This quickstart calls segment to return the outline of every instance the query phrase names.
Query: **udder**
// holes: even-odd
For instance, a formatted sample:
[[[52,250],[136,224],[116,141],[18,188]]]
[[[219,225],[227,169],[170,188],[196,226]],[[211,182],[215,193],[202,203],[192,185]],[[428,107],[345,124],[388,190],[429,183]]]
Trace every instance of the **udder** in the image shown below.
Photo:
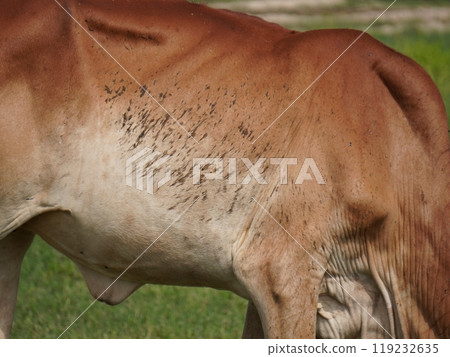
[[[334,281],[327,273],[322,281],[317,312],[316,337],[321,338],[389,338],[389,319],[387,309],[382,295],[375,282],[370,276],[362,274],[350,276],[336,276]]]

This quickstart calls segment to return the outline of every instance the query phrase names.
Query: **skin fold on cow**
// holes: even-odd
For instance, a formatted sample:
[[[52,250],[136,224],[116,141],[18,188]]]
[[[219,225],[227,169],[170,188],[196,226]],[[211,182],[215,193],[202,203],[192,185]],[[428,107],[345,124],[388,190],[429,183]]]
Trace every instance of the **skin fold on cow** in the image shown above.
[[[78,265],[94,298],[116,305],[145,283],[211,287],[233,291],[249,301],[244,337],[291,338],[450,338],[449,293],[450,154],[445,110],[439,91],[419,65],[364,34],[272,127],[272,123],[361,33],[349,30],[291,31],[251,16],[175,0],[158,1],[60,0],[61,7],[53,0],[0,1],[0,229],[0,337],[10,336],[22,259],[35,233]],[[152,194],[126,185],[126,161],[146,148],[170,157],[171,179]],[[311,180],[295,183],[301,166],[289,166],[287,184],[280,184],[279,166],[270,165],[270,158],[313,158],[326,184]],[[194,158],[221,158],[225,164],[224,179],[192,181],[192,165]],[[259,168],[266,183],[261,185],[252,177],[245,183],[248,170],[242,157],[254,162],[267,158]],[[151,244],[150,248],[102,296],[102,292]],[[236,183],[230,184],[231,162],[236,159]],[[203,167],[202,173],[213,172],[213,168]]]

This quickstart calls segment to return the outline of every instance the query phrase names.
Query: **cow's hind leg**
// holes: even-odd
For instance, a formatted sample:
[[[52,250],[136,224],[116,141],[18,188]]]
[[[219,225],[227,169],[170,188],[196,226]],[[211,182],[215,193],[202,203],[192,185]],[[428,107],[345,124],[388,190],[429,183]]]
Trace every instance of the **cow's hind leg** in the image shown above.
[[[245,339],[260,339],[264,338],[264,333],[259,314],[253,302],[249,300],[248,304],[245,323],[242,337]]]
[[[281,231],[269,227],[249,237],[237,250],[234,261],[234,267],[238,278],[246,288],[258,312],[263,329],[265,338],[315,338],[316,324],[317,307],[320,284],[323,277],[323,272],[305,251],[298,246],[292,239]],[[248,314],[253,321],[248,320],[248,327],[255,322],[256,311],[252,307]],[[243,337],[252,337],[246,334],[251,331],[247,327]],[[314,251],[314,248],[308,246],[307,250]]]
[[[0,338],[5,338],[9,337],[10,331],[12,326],[14,311],[16,303],[17,293],[21,266],[23,258],[32,241],[34,234],[24,230],[18,229],[10,234],[0,241]]]

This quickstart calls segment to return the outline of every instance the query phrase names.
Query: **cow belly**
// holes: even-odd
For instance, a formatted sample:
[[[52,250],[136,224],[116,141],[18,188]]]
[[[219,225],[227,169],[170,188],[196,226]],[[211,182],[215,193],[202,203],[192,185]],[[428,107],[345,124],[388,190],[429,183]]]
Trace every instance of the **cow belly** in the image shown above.
[[[345,276],[338,276],[333,279],[327,274],[322,282],[317,311],[317,316],[316,335],[320,338],[385,338],[389,337],[386,331],[389,331],[389,321],[388,312],[381,293],[378,288],[375,282],[370,276],[360,274],[349,277]]]
[[[143,284],[136,283],[118,279],[114,279],[78,264],[77,265],[85,280],[87,286],[92,296],[96,299],[111,305],[119,304],[129,296]]]
[[[155,224],[145,225],[139,222],[122,230],[115,215],[106,221],[96,220],[92,224],[87,216],[95,216],[91,211],[82,215],[76,212],[54,212],[42,215],[33,219],[26,224],[26,228],[41,236],[47,243],[77,263],[93,296],[97,298],[115,279],[125,271],[125,275],[112,286],[117,287],[99,298],[112,305],[124,299],[140,286],[146,283],[193,286],[205,286],[233,291],[242,296],[246,295],[246,290],[236,283],[230,266],[231,254],[217,239],[209,239],[206,233],[195,236],[189,232],[189,227],[173,225],[170,230],[161,235],[165,228]],[[102,212],[107,217],[111,216],[106,212]],[[185,235],[179,233],[184,228]],[[168,225],[164,222],[161,226]],[[117,224],[117,228],[112,225]]]

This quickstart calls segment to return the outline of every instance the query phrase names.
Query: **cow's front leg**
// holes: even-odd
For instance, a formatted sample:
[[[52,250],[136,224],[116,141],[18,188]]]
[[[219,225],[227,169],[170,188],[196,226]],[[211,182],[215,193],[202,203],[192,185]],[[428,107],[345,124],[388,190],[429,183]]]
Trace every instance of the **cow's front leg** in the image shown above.
[[[257,232],[247,239],[236,251],[234,262],[237,277],[246,288],[259,313],[265,338],[315,338],[317,307],[320,285],[324,272],[318,263],[323,264],[313,256],[318,254],[313,247],[315,241],[310,238],[305,242],[304,247],[308,253],[295,241],[281,229],[274,229]]]
[[[9,337],[12,325],[17,295],[21,264],[24,256],[32,241],[34,234],[20,229],[18,229],[0,241],[0,338],[5,338]]]

